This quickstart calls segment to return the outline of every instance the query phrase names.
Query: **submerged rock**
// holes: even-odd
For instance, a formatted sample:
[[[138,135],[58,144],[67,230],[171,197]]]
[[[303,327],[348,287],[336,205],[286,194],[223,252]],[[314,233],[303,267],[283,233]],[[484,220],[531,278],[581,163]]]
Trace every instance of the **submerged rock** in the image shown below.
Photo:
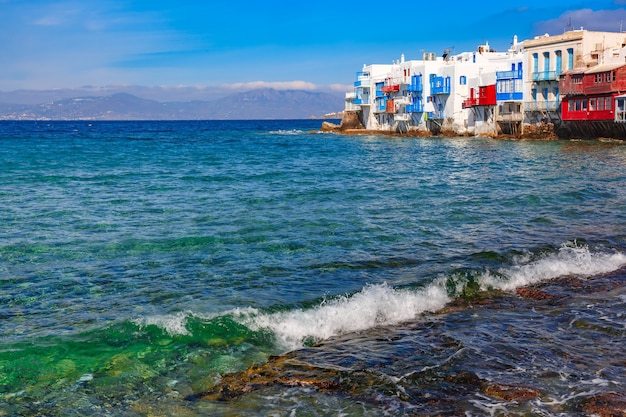
[[[269,358],[268,362],[258,365],[254,365],[242,372],[224,375],[219,383],[209,391],[188,397],[189,400],[227,400],[236,398],[246,393],[270,386],[279,385],[291,387],[297,386],[304,387],[313,387],[322,391],[333,390],[339,388],[339,371],[324,368],[320,368],[298,361],[289,354]]]
[[[540,393],[539,389],[502,384],[489,384],[483,389],[484,393],[493,397],[507,401],[523,401],[539,397]]]
[[[600,417],[626,417],[626,396],[613,393],[604,393],[591,398],[585,401],[583,405],[583,411]]]

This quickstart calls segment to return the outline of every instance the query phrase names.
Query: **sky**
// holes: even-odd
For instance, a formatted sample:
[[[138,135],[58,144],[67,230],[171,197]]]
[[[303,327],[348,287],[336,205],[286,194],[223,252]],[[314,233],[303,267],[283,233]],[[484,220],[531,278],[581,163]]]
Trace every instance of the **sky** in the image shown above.
[[[567,27],[616,32],[626,28],[626,0],[496,0],[436,2],[318,0],[314,2],[275,0],[256,1],[82,0],[0,0],[0,92],[20,90],[88,89],[103,91],[132,86],[155,98],[179,95],[196,99],[210,91],[240,91],[261,87],[331,91],[349,91],[362,65],[391,63],[403,54],[408,59],[420,59],[424,51],[440,55],[445,48],[457,53],[475,50],[478,45],[487,42],[498,51],[508,49],[515,34],[520,41],[537,35],[563,33]]]

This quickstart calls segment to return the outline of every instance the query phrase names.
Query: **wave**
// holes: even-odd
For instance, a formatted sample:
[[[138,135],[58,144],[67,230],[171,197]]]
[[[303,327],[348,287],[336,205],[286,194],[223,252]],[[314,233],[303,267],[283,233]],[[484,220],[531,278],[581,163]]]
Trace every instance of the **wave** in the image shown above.
[[[306,132],[300,129],[289,129],[287,130],[281,129],[273,131],[269,131],[268,133],[276,135],[300,135],[306,133]]]
[[[488,272],[484,273],[479,282],[483,289],[493,288],[508,291],[521,287],[557,278],[563,276],[568,276],[572,275],[586,277],[612,272],[626,265],[626,255],[619,252],[593,252],[585,245],[579,245],[575,242],[567,242],[560,247],[556,253],[541,256],[537,259],[532,259],[533,255],[529,253],[518,257],[512,267],[498,269],[496,274]]]
[[[612,272],[626,266],[626,255],[619,252],[593,252],[586,246],[580,246],[574,242],[562,245],[558,250],[547,253],[518,255],[512,261],[512,265],[492,270],[474,271],[461,277],[457,274],[439,277],[423,288],[395,288],[385,283],[366,286],[356,293],[323,300],[314,307],[274,312],[266,312],[254,308],[236,309],[219,315],[243,326],[253,334],[269,333],[273,336],[277,348],[284,351],[294,350],[319,341],[343,334],[366,330],[374,327],[392,325],[416,319],[424,313],[440,310],[456,297],[460,296],[469,285],[478,285],[480,290],[496,289],[506,291],[559,277],[572,275],[585,277]],[[186,335],[190,333],[189,322],[192,318],[213,321],[219,316],[203,317],[190,313],[180,313],[175,315],[146,318],[136,322],[141,325],[156,325],[171,334]]]

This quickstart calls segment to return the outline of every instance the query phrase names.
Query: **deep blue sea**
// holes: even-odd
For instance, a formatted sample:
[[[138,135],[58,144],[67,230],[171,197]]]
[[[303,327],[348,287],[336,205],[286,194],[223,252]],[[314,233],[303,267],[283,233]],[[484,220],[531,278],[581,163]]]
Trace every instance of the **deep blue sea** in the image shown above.
[[[598,404],[622,404],[626,385],[626,148],[623,142],[493,140],[489,138],[404,137],[320,134],[321,120],[282,121],[101,122],[0,122],[0,416],[374,416],[591,415]]]

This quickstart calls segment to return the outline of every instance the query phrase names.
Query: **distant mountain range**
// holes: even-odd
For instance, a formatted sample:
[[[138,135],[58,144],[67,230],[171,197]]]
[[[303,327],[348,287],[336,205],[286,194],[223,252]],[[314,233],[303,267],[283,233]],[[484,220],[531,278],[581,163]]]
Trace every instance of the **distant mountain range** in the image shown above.
[[[38,104],[24,104],[0,103],[0,120],[234,120],[332,118],[337,118],[345,105],[342,95],[300,90],[257,89],[246,92],[234,94],[212,101],[181,101],[163,102],[142,98],[126,93],[120,93],[104,96],[88,96],[60,99]],[[10,99],[4,94],[5,101]]]

